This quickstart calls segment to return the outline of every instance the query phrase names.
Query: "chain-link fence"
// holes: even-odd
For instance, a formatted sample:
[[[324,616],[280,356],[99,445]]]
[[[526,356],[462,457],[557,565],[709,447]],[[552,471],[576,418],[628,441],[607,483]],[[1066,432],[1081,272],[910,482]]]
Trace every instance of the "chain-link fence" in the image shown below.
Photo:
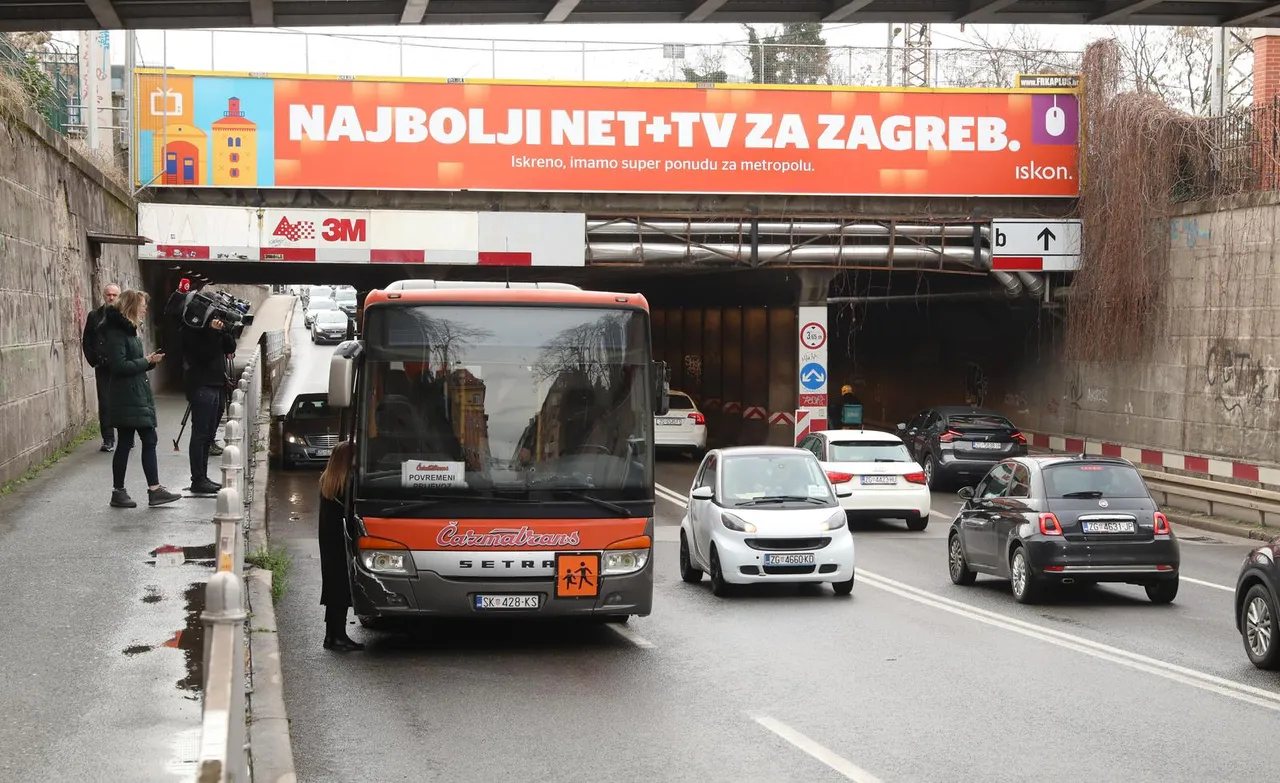
[[[914,49],[760,43],[670,44],[508,40],[286,32],[203,30],[140,34],[142,58],[147,66],[186,69],[335,75],[518,79],[607,82],[697,82],[866,86],[1012,87],[1017,73],[1075,73],[1082,53],[998,48],[948,48]]]
[[[60,133],[66,133],[68,125],[72,124],[79,76],[78,48],[53,40],[34,42],[22,41],[9,34],[0,34],[0,71],[13,87],[22,93],[21,100],[43,117],[46,123]]]

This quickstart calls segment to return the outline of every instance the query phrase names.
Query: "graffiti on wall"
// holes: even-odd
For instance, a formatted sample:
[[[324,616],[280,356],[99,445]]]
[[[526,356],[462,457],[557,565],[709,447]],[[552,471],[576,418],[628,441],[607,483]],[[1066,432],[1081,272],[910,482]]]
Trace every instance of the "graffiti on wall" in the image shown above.
[[[1202,242],[1207,243],[1212,240],[1212,232],[1210,228],[1206,227],[1202,229],[1196,217],[1189,218],[1178,218],[1170,221],[1171,241],[1174,245],[1183,244],[1190,250]]]
[[[1228,340],[1219,340],[1210,345],[1205,362],[1206,380],[1209,391],[1229,415],[1238,415],[1256,407],[1280,398],[1280,384],[1273,382],[1263,361],[1253,356],[1249,351],[1240,349]]]

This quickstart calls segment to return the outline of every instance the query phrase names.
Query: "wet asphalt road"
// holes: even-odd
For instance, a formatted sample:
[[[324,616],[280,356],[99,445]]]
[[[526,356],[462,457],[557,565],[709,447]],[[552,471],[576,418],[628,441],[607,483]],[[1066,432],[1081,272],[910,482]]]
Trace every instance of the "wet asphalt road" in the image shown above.
[[[1273,781],[1274,760],[1256,750],[1273,746],[1280,721],[1280,676],[1258,672],[1248,663],[1231,619],[1232,586],[1249,543],[1183,529],[1183,584],[1172,606],[1152,606],[1138,587],[1116,586],[1065,594],[1033,608],[1015,604],[1006,582],[982,577],[970,588],[952,586],[946,571],[945,532],[959,501],[937,494],[930,528],[918,534],[893,521],[855,527],[859,572],[853,596],[839,599],[827,589],[767,588],[717,600],[706,584],[686,585],[678,578],[676,532],[683,510],[672,501],[660,501],[654,613],[622,627],[433,623],[404,634],[374,634],[352,624],[351,634],[369,644],[365,652],[343,655],[321,649],[323,629],[315,528],[317,471],[275,472],[268,499],[273,539],[286,544],[295,560],[279,615],[285,688],[300,781],[532,781],[605,779],[611,781],[1045,781]],[[323,388],[329,348],[313,348],[301,329],[294,331],[294,366],[287,394]],[[683,495],[695,466],[679,459],[659,464],[658,482]]]

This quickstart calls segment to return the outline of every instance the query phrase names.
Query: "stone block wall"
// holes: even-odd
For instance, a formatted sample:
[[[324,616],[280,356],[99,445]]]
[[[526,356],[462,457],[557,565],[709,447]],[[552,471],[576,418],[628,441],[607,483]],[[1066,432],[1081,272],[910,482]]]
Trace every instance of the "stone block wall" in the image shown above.
[[[101,303],[101,289],[111,281],[126,287],[146,288],[135,246],[90,242],[89,233],[133,235],[136,231],[136,209],[133,200],[31,112],[0,114],[0,487],[68,442],[97,415],[94,373],[82,359],[81,334],[86,314]],[[143,340],[154,345],[150,331]]]
[[[1280,267],[1276,247],[1280,225],[1280,197],[1270,194],[1214,205],[1214,209],[1189,205],[1170,221],[1171,260],[1162,330],[1163,337],[1146,360],[1121,366],[1063,363],[1055,344],[1038,361],[1029,356],[1017,373],[1003,373],[990,396],[992,404],[1015,416],[1028,430],[1073,435],[1148,448],[1268,463],[1280,463]]]

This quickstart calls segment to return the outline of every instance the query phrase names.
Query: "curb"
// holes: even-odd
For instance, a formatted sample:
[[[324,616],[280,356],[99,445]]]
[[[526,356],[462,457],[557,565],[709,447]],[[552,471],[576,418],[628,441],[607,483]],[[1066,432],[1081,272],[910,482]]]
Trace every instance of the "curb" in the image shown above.
[[[291,326],[294,313],[298,300],[297,296],[291,296],[292,301],[285,318],[284,329],[284,342],[286,346],[291,345]]]
[[[250,773],[253,780],[275,783],[295,783],[296,777],[290,734],[290,725],[283,694],[283,677],[280,661],[278,628],[271,596],[272,572],[254,568],[246,574],[252,616],[248,633],[252,688],[247,699],[249,743]],[[248,537],[250,552],[267,546],[266,513],[266,487],[269,474],[269,454],[264,450],[255,454],[255,490],[251,507]],[[265,440],[270,430],[268,418],[257,421],[258,437]]]
[[[1190,516],[1171,508],[1161,507],[1172,525],[1187,527],[1230,536],[1246,538],[1264,542],[1268,542],[1273,538],[1280,535],[1280,530],[1239,524],[1223,520]]]

